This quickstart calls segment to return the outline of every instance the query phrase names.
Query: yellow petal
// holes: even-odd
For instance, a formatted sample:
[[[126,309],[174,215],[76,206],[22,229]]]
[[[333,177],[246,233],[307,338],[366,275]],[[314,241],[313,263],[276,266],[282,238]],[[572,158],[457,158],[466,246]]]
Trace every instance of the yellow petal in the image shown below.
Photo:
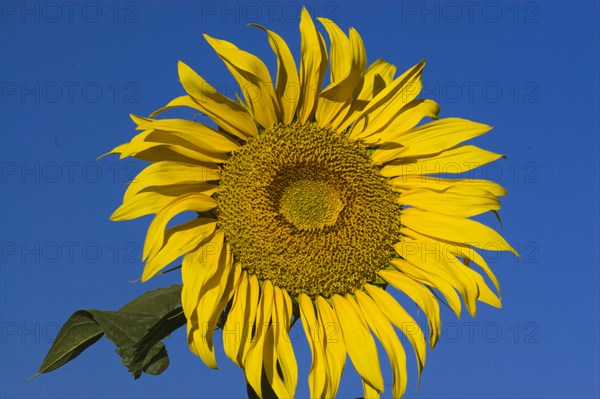
[[[174,108],[179,107],[185,107],[192,108],[199,111],[203,112],[203,107],[198,103],[189,95],[184,95],[171,100],[168,104],[161,108],[153,112],[148,118],[154,118],[161,113]]]
[[[448,241],[437,238],[436,240],[443,246],[443,250],[449,253],[463,258],[478,265],[492,281],[499,292],[500,290],[499,283],[497,278],[491,270],[484,258],[476,251],[476,249],[468,245]],[[405,228],[401,228],[401,234],[412,239],[421,240],[431,238],[413,230]],[[489,250],[498,250],[498,248],[486,248]]]
[[[497,197],[488,191],[474,187],[450,187],[442,191],[437,191],[425,188],[421,189],[414,189],[403,193],[397,201],[402,204],[415,207],[424,210],[437,212],[455,216],[468,217],[481,214],[493,210],[499,210],[501,206]]]
[[[395,250],[407,261],[412,265],[431,275],[436,276],[440,280],[448,283],[455,289],[459,291],[471,315],[475,315],[477,298],[479,294],[476,282],[463,273],[461,268],[453,267],[453,261],[449,262],[443,247],[439,242],[431,239],[419,240],[410,240],[406,239],[394,245]],[[391,264],[396,265],[397,259],[392,259]]]
[[[265,374],[270,385],[278,398],[285,398],[293,396],[297,378],[297,368],[295,356],[287,332],[288,321],[286,305],[282,291],[279,287],[274,287],[274,296],[272,320],[265,346],[264,365]],[[278,369],[279,364],[284,379],[281,378]]]
[[[266,377],[271,390],[272,390],[277,398],[292,398],[293,395],[290,394],[285,383],[279,374],[278,367],[279,357],[276,348],[275,340],[276,328],[273,324],[268,327],[267,335],[265,339],[264,348],[263,364],[264,374]]]
[[[348,37],[345,34],[332,20],[325,18],[317,18],[324,26],[329,36],[330,42],[330,50],[329,54],[330,64],[330,82],[334,83],[343,80],[350,74],[352,66],[351,62],[352,58],[352,51]]]
[[[259,397],[262,397],[262,392],[261,385],[265,345],[273,345],[273,342],[265,342],[271,320],[271,316],[273,308],[273,296],[274,296],[272,283],[267,279],[263,286],[257,311],[255,331],[250,349],[249,349],[244,361],[244,368],[247,380]]]
[[[304,123],[308,121],[314,114],[317,102],[317,98],[321,89],[327,65],[327,55],[323,39],[317,30],[308,11],[303,7],[300,20],[301,44],[300,85],[301,90],[297,113],[299,122]]]
[[[121,145],[117,147],[105,155],[120,153],[120,159],[130,156],[145,161],[153,163],[167,161],[190,164],[195,164],[202,165],[208,163],[225,163],[229,158],[228,154],[224,153],[218,154],[207,151],[201,152],[186,146],[143,141],[135,143],[132,142]]]
[[[313,304],[310,298],[305,294],[301,293],[298,298],[298,301],[302,324],[306,336],[312,353],[312,363],[308,378],[309,382],[310,398],[320,398],[325,390],[327,381],[327,362],[319,334],[318,322]]]
[[[163,244],[164,234],[165,229],[169,221],[178,214],[187,211],[205,212],[215,208],[217,204],[215,200],[203,194],[197,193],[189,193],[176,198],[170,202],[164,209],[160,211],[149,226],[143,252],[143,259],[150,257],[157,253]]]
[[[421,329],[417,323],[395,299],[389,293],[377,287],[373,286],[369,290],[369,294],[379,309],[387,318],[393,324],[403,332],[410,342],[414,350],[417,360],[419,379],[426,360],[426,341]]]
[[[436,120],[407,131],[405,130],[384,136],[382,143],[392,143],[397,142],[409,148],[408,156],[414,156],[437,153],[455,146],[464,141],[477,137],[490,131],[492,127],[484,124],[460,118],[452,117]]]
[[[248,112],[245,107],[219,93],[207,82],[198,75],[188,66],[180,61],[178,65],[180,81],[187,92],[193,99],[200,109],[219,126],[228,132],[243,139],[258,136],[258,129],[252,117]]]
[[[380,172],[385,177],[392,177],[404,175],[417,175],[440,174],[448,173],[455,174],[463,173],[496,160],[502,157],[502,155],[487,151],[475,146],[469,145],[463,145],[442,152],[434,156],[425,156],[421,158],[408,158],[395,161],[383,167]]]
[[[147,121],[138,125],[138,130],[154,130],[163,131],[163,136],[170,134],[184,140],[186,144],[190,145],[198,151],[207,151],[217,153],[224,153],[231,152],[239,148],[239,144],[234,140],[219,132],[203,124],[188,120],[180,119],[157,119]]]
[[[456,244],[447,244],[438,241],[437,243],[441,245],[440,255],[444,260],[446,264],[450,265],[458,277],[464,280],[468,280],[477,286],[477,300],[481,301],[495,307],[500,308],[501,304],[500,297],[490,289],[481,275],[477,272],[468,266],[470,260],[469,256],[474,258],[481,257],[472,247],[469,251],[465,250]],[[497,289],[499,289],[499,285],[497,280],[485,262],[481,262],[487,267],[481,267],[494,283]],[[422,237],[421,240],[432,240],[427,237]],[[477,253],[477,256],[472,255]]]
[[[325,18],[318,18],[328,32],[331,45],[330,54],[330,85],[336,84],[345,80],[349,77],[353,77],[358,80],[355,84],[359,84],[366,65],[366,51],[362,39],[358,33],[354,28],[350,28],[349,33],[349,38],[332,20]]]
[[[139,152],[141,152],[153,147],[161,145],[160,143],[154,142],[149,142],[145,141],[146,137],[153,131],[145,131],[134,136],[130,142],[122,144],[116,147],[110,151],[102,155],[98,158],[113,154],[120,154],[119,159],[123,159],[127,157],[134,156]]]
[[[506,190],[498,184],[488,180],[472,179],[448,179],[437,177],[422,175],[404,175],[389,180],[390,184],[401,192],[418,188],[424,188],[441,191],[451,188],[459,189],[473,187],[488,191],[497,196],[503,196],[507,194]]]
[[[361,139],[380,132],[396,118],[405,105],[411,101],[417,96],[421,89],[421,83],[420,79],[425,63],[423,60],[396,79],[375,97],[369,103],[361,113],[356,122],[351,128],[349,134],[351,139]]]
[[[208,181],[219,180],[220,178],[217,165],[209,164],[198,165],[167,161],[153,163],[139,173],[129,185],[124,195],[124,201],[127,201],[140,191],[149,187],[166,186],[187,183],[203,183]]]
[[[196,315],[198,328],[194,333],[194,343],[201,358],[209,367],[216,368],[216,362],[213,343],[213,334],[225,307],[237,286],[241,269],[239,266],[234,267],[232,254],[228,243],[221,255],[217,269],[212,278],[205,280],[204,284],[200,287],[199,300],[196,311]]]
[[[346,347],[344,343],[342,334],[339,327],[335,313],[326,300],[318,295],[316,302],[320,324],[322,328],[322,332],[325,354],[327,359],[328,371],[328,379],[324,396],[328,398],[334,398],[337,393],[344,368],[346,360]]]
[[[292,302],[287,292],[277,287],[278,294],[281,298],[277,300],[278,319],[278,329],[276,345],[279,361],[286,386],[289,393],[293,395],[296,389],[298,377],[298,368],[291,340],[289,336],[290,322],[293,312]]]
[[[115,221],[130,220],[142,216],[159,212],[175,198],[188,193],[193,192],[199,193],[210,196],[216,191],[217,186],[209,183],[202,183],[198,184],[183,184],[167,186],[159,186],[142,191],[129,198],[120,206],[116,209],[110,217],[111,220]]]
[[[368,69],[365,72],[363,85],[360,92],[357,97],[357,99],[363,101],[372,99],[376,96],[386,87],[394,81],[394,75],[396,72],[397,68],[383,59],[378,59],[370,65]]]
[[[381,277],[397,289],[406,295],[418,305],[425,313],[428,319],[430,334],[430,346],[433,348],[436,344],[441,332],[441,324],[439,304],[431,292],[421,284],[407,276],[400,273],[387,273],[384,271]],[[376,288],[368,284],[364,286],[370,296]]]
[[[469,246],[455,243],[448,243],[448,252],[465,259],[478,265],[484,272],[493,283],[497,291],[500,292],[500,286],[499,282],[497,278],[488,265],[484,258],[473,248]]]
[[[502,306],[501,301],[498,295],[491,290],[481,275],[474,270],[465,265],[459,260],[457,259],[456,263],[457,267],[462,269],[464,273],[468,275],[470,278],[476,282],[478,288],[479,294],[477,298],[480,301],[497,308],[501,308]]]
[[[353,101],[354,92],[362,82],[362,76],[365,65],[366,57],[364,46],[361,38],[354,29],[350,29],[350,40],[333,21],[325,18],[319,18],[328,32],[331,44],[330,84],[320,93],[316,113],[316,121],[321,126],[331,125],[332,129],[337,130],[344,118]]]
[[[99,157],[99,159],[110,154],[120,154],[120,160],[130,156],[150,162],[167,161],[167,160],[186,163],[203,163],[210,162],[222,163],[228,160],[228,155],[222,152],[220,153],[211,152],[205,148],[199,148],[192,143],[172,132],[147,130],[135,136],[130,142],[118,146],[109,152]]]
[[[328,87],[321,92],[319,96],[316,114],[316,120],[318,125],[323,127],[328,126],[335,131],[342,132],[343,130],[338,127],[342,123],[347,111],[351,107],[352,101],[352,96],[356,88],[360,82],[360,78],[351,76],[339,83]]]
[[[222,337],[223,345],[225,354],[237,365],[241,367],[243,365],[238,361],[242,339],[242,328],[246,320],[246,311],[249,286],[248,276],[246,271],[242,271],[238,287],[235,294],[231,308],[227,316],[225,324],[223,328]]]
[[[265,31],[268,35],[270,45],[277,57],[277,71],[276,88],[275,93],[277,97],[282,114],[281,121],[286,124],[290,124],[293,121],[298,103],[300,92],[300,81],[295,61],[289,48],[285,41],[276,33],[256,24],[249,24],[255,26]]]
[[[243,95],[256,121],[265,128],[269,128],[279,121],[278,115],[279,111],[270,75],[266,65],[256,56],[240,49],[231,43],[223,40],[216,39],[204,34],[205,38],[225,64],[240,86]]]
[[[134,153],[136,158],[152,162],[168,160],[178,161],[180,159],[184,162],[189,162],[188,159],[199,163],[225,163],[229,158],[228,153],[224,152],[216,152],[196,147],[188,142],[185,142],[172,137],[172,132],[154,131],[148,136],[147,140],[152,141],[156,141],[159,145]],[[177,158],[165,153],[168,151],[181,156]],[[164,153],[156,153],[162,149]],[[176,144],[168,142],[179,141]]]
[[[222,245],[224,235],[222,231],[217,231],[204,244],[194,251],[189,253],[184,257],[181,270],[183,286],[182,291],[182,308],[187,319],[190,320],[198,304],[200,289],[204,282],[212,277],[216,272],[221,255]]]
[[[447,246],[439,241],[426,237],[419,239],[423,242],[434,242],[440,246],[439,256],[442,258],[442,262],[439,262],[440,266],[448,268],[458,278],[463,282],[467,282],[466,286],[470,287],[469,297],[464,300],[470,302],[470,312],[475,317],[475,300],[481,301],[495,307],[500,308],[501,304],[500,299],[488,286],[481,275],[474,270],[468,267],[468,258],[461,259],[457,258],[456,245],[451,244]]]
[[[336,294],[332,297],[334,309],[340,326],[347,351],[356,370],[369,385],[380,392],[384,390],[383,379],[381,372],[377,350],[374,340],[363,320],[361,315],[358,314],[349,302],[351,297],[344,298]]]
[[[353,73],[359,74],[362,76],[365,70],[366,66],[367,59],[366,50],[362,39],[357,30],[351,27],[349,31],[350,46],[352,54],[352,70],[350,74],[351,76]]]
[[[414,127],[425,118],[437,119],[440,111],[439,105],[434,101],[427,99],[415,99],[406,104],[399,112],[397,117],[393,119],[385,129],[378,133],[362,139],[363,143],[369,145],[379,145],[390,142],[404,144],[399,137]]]
[[[405,391],[407,382],[406,357],[404,350],[397,335],[386,316],[382,312],[371,298],[361,291],[356,291],[355,295],[365,318],[373,331],[386,350],[391,364],[394,377],[393,388],[393,398],[401,398]]]
[[[492,128],[486,125],[459,118],[444,118],[428,123],[407,131],[400,131],[400,134],[391,134],[382,136],[384,142],[380,144],[379,148],[373,153],[372,158],[374,162],[379,164],[402,158],[420,157],[426,155],[435,154],[446,150],[453,147],[462,142],[486,133]]]
[[[195,311],[192,312],[191,321],[193,327],[188,334],[188,339],[194,347],[194,351],[208,367],[216,369],[217,366],[212,339],[214,331],[216,327],[216,318],[221,314],[226,301],[229,297],[232,282],[229,281],[233,274],[232,269],[231,258],[226,251],[220,251],[220,256],[213,274],[209,277],[203,273],[202,277],[205,277],[199,287],[200,289],[198,295],[199,299]],[[194,273],[202,273],[196,269]],[[224,242],[220,242],[221,248]],[[223,307],[219,308],[222,303]]]
[[[197,218],[189,221],[177,226],[167,229],[164,235],[164,244],[156,253],[147,259],[142,277],[142,281],[146,281],[152,277],[164,267],[183,255],[192,250],[214,231],[217,222],[213,219],[207,218]]]
[[[260,294],[260,288],[258,280],[255,274],[254,274],[249,277],[248,292],[246,303],[246,308],[244,312],[245,318],[242,325],[242,332],[240,346],[238,356],[238,363],[244,365],[249,350],[253,342],[253,338],[254,328],[257,324],[257,310],[259,306]]]
[[[460,299],[452,284],[449,283],[447,273],[440,276],[441,272],[437,271],[424,270],[416,265],[413,264],[401,259],[393,259],[389,262],[399,271],[413,279],[421,283],[436,289],[443,295],[448,305],[459,319],[461,314],[462,306]],[[380,271],[379,274],[385,274],[385,271]],[[387,277],[381,276],[385,279]]]
[[[503,250],[510,251],[519,256],[516,252],[504,239],[501,235],[491,228],[476,221],[464,218],[428,211],[424,211],[414,208],[402,210],[401,216],[402,224],[413,230],[428,236],[442,239],[442,240],[470,245],[478,248],[489,249],[491,245],[495,246],[495,250]]]
[[[378,59],[370,65],[363,75],[362,85],[356,99],[351,104],[345,116],[343,122],[338,126],[338,131],[343,131],[356,121],[356,120],[372,98],[380,92],[393,81],[393,76],[396,71],[396,67],[382,59]]]
[[[371,387],[366,380],[362,379],[363,389],[363,393],[364,391],[363,399],[379,399],[380,397],[379,391]]]

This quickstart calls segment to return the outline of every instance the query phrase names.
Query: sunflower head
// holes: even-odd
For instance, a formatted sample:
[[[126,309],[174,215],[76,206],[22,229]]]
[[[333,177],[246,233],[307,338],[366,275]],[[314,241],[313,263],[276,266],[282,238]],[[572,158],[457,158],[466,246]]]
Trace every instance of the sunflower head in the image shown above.
[[[275,125],[236,151],[222,170],[218,196],[219,222],[241,264],[262,281],[267,280],[294,296],[304,293],[313,298],[320,296],[329,298],[334,294],[344,295],[353,292],[369,280],[375,280],[377,271],[385,267],[393,251],[393,244],[400,239],[400,228],[398,196],[372,163],[365,149],[330,129],[311,123],[302,124],[295,122],[288,125]]]
[[[435,102],[418,98],[424,61],[395,78],[396,68],[381,58],[366,66],[366,54],[361,37],[352,27],[347,34],[329,19],[319,18],[329,37],[329,50],[307,11],[303,10],[300,23],[301,45],[299,68],[284,39],[263,26],[278,63],[275,86],[262,60],[224,40],[204,36],[240,85],[242,99],[234,100],[220,94],[186,64],[179,63],[179,76],[186,93],[148,117],[132,117],[141,133],[111,152],[151,162],[128,187],[122,204],[111,217],[117,221],[155,214],[145,241],[143,281],[182,256],[182,301],[190,349],[211,367],[216,367],[212,335],[217,325],[222,326],[225,354],[244,369],[249,386],[262,398],[265,384],[280,398],[293,398],[297,383],[297,365],[288,334],[293,320],[300,318],[314,358],[308,379],[311,397],[335,397],[348,356],[362,379],[366,397],[378,397],[384,386],[374,337],[381,342],[393,366],[393,397],[401,397],[406,387],[406,356],[397,331],[406,335],[416,354],[419,374],[425,362],[427,341],[420,327],[387,290],[392,286],[413,300],[427,314],[430,347],[434,346],[440,333],[439,294],[458,316],[464,304],[474,316],[478,300],[499,308],[498,281],[476,248],[513,249],[497,232],[469,217],[501,209],[498,197],[507,193],[494,182],[461,178],[461,173],[499,158],[498,154],[460,143],[489,131],[489,126],[457,118],[438,118],[439,108]],[[211,125],[183,119],[155,118],[159,114],[173,107],[188,107],[212,120]],[[198,216],[178,225],[169,226],[172,218],[190,210]],[[458,174],[455,178],[438,177],[447,172]],[[330,72],[327,85],[323,87],[327,66]],[[496,287],[493,291],[479,271]],[[338,334],[330,337],[331,326]]]

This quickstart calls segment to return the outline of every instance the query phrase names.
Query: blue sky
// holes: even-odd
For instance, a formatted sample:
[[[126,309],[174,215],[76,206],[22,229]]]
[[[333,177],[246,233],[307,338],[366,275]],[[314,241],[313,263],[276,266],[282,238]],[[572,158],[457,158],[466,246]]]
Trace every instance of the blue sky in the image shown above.
[[[242,374],[221,352],[217,353],[220,371],[209,370],[188,351],[182,330],[165,341],[172,361],[165,374],[133,380],[105,339],[68,365],[50,374],[25,382],[37,370],[61,323],[77,308],[115,309],[149,289],[178,282],[177,272],[144,284],[131,282],[141,275],[141,249],[149,219],[112,223],[107,218],[119,204],[127,182],[142,168],[138,162],[111,157],[96,161],[97,156],[128,140],[134,132],[128,113],[146,115],[183,92],[177,77],[177,60],[183,60],[228,95],[235,91],[234,80],[202,37],[203,33],[229,40],[263,58],[273,71],[276,64],[263,32],[245,25],[257,22],[283,35],[297,57],[299,52],[298,15],[301,7],[297,3],[251,2],[83,1],[66,2],[2,1],[1,6],[1,223],[1,313],[0,396],[14,398],[96,398],[100,397],[165,398],[238,398],[246,394]],[[370,62],[382,56],[403,71],[425,57],[424,95],[441,103],[441,116],[460,116],[493,125],[493,131],[474,142],[508,157],[476,173],[504,185],[509,192],[501,211],[504,235],[523,257],[494,253],[487,256],[502,284],[503,310],[481,305],[476,320],[465,314],[459,321],[445,308],[442,315],[445,325],[439,345],[429,354],[420,388],[415,390],[416,365],[409,355],[410,380],[406,398],[590,398],[599,396],[599,212],[599,2],[520,1],[516,2],[334,2],[304,2],[313,15],[329,17],[346,29],[353,25],[363,37]],[[298,397],[308,397],[306,374],[310,364],[310,351],[301,336],[295,346],[301,369]],[[352,398],[363,395],[358,379],[349,362],[339,397]],[[392,376],[386,359],[383,364],[389,398]],[[492,217],[483,219],[498,227]]]

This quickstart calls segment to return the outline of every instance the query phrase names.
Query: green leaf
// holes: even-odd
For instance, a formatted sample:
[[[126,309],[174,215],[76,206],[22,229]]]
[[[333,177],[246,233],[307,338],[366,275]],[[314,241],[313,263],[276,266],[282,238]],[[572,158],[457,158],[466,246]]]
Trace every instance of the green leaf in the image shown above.
[[[118,346],[116,351],[122,358],[122,362],[137,380],[143,372],[155,375],[162,373],[170,364],[165,346],[161,341],[186,322],[180,305],[181,285],[176,285],[147,292],[116,311],[90,310],[79,310],[70,317],[61,329],[35,376],[54,370],[75,358],[84,350],[100,339],[104,335]]]
[[[68,319],[59,332],[41,366],[38,372],[32,378],[44,373],[55,370],[76,357],[84,350],[100,339],[103,334],[102,329],[93,320],[88,312],[84,311],[77,311]]]

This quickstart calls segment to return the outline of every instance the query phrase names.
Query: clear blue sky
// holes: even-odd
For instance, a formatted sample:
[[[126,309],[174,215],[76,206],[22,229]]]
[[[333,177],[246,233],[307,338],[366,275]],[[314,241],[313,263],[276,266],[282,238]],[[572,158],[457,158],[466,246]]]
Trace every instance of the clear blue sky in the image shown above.
[[[299,55],[298,4],[265,2],[219,4],[215,2],[114,1],[37,2],[1,1],[1,246],[1,318],[0,392],[2,397],[96,398],[103,397],[172,398],[237,398],[246,394],[242,374],[218,349],[219,372],[208,369],[188,351],[182,330],[166,340],[172,364],[163,375],[133,381],[105,339],[65,367],[26,383],[38,368],[60,324],[77,308],[115,309],[148,289],[177,282],[177,272],[144,284],[131,282],[141,275],[140,253],[149,219],[119,223],[109,222],[108,217],[119,204],[127,182],[140,168],[140,164],[109,157],[96,162],[96,157],[133,136],[134,131],[128,113],[146,115],[183,92],[177,77],[177,60],[184,60],[208,80],[230,95],[235,89],[233,78],[204,40],[201,33],[227,39],[265,59],[272,71],[276,65],[264,33],[245,24],[259,23],[279,32]],[[495,130],[475,142],[509,157],[477,173],[504,185],[509,191],[501,212],[506,238],[523,256],[518,260],[506,254],[487,256],[501,281],[504,307],[500,311],[482,304],[475,320],[465,314],[460,321],[443,309],[444,331],[437,348],[429,353],[421,387],[415,391],[416,366],[411,355],[408,398],[590,398],[599,396],[599,212],[599,5],[594,1],[447,2],[334,2],[306,3],[311,13],[335,19],[343,28],[356,27],[365,41],[369,61],[383,57],[403,70],[426,58],[425,94],[441,103],[443,116],[459,116],[490,124]],[[298,397],[307,397],[306,377],[310,354],[302,336],[296,346],[301,371]],[[349,362],[339,397],[352,398],[363,395],[358,379]],[[386,359],[383,363],[388,396],[392,377]]]

